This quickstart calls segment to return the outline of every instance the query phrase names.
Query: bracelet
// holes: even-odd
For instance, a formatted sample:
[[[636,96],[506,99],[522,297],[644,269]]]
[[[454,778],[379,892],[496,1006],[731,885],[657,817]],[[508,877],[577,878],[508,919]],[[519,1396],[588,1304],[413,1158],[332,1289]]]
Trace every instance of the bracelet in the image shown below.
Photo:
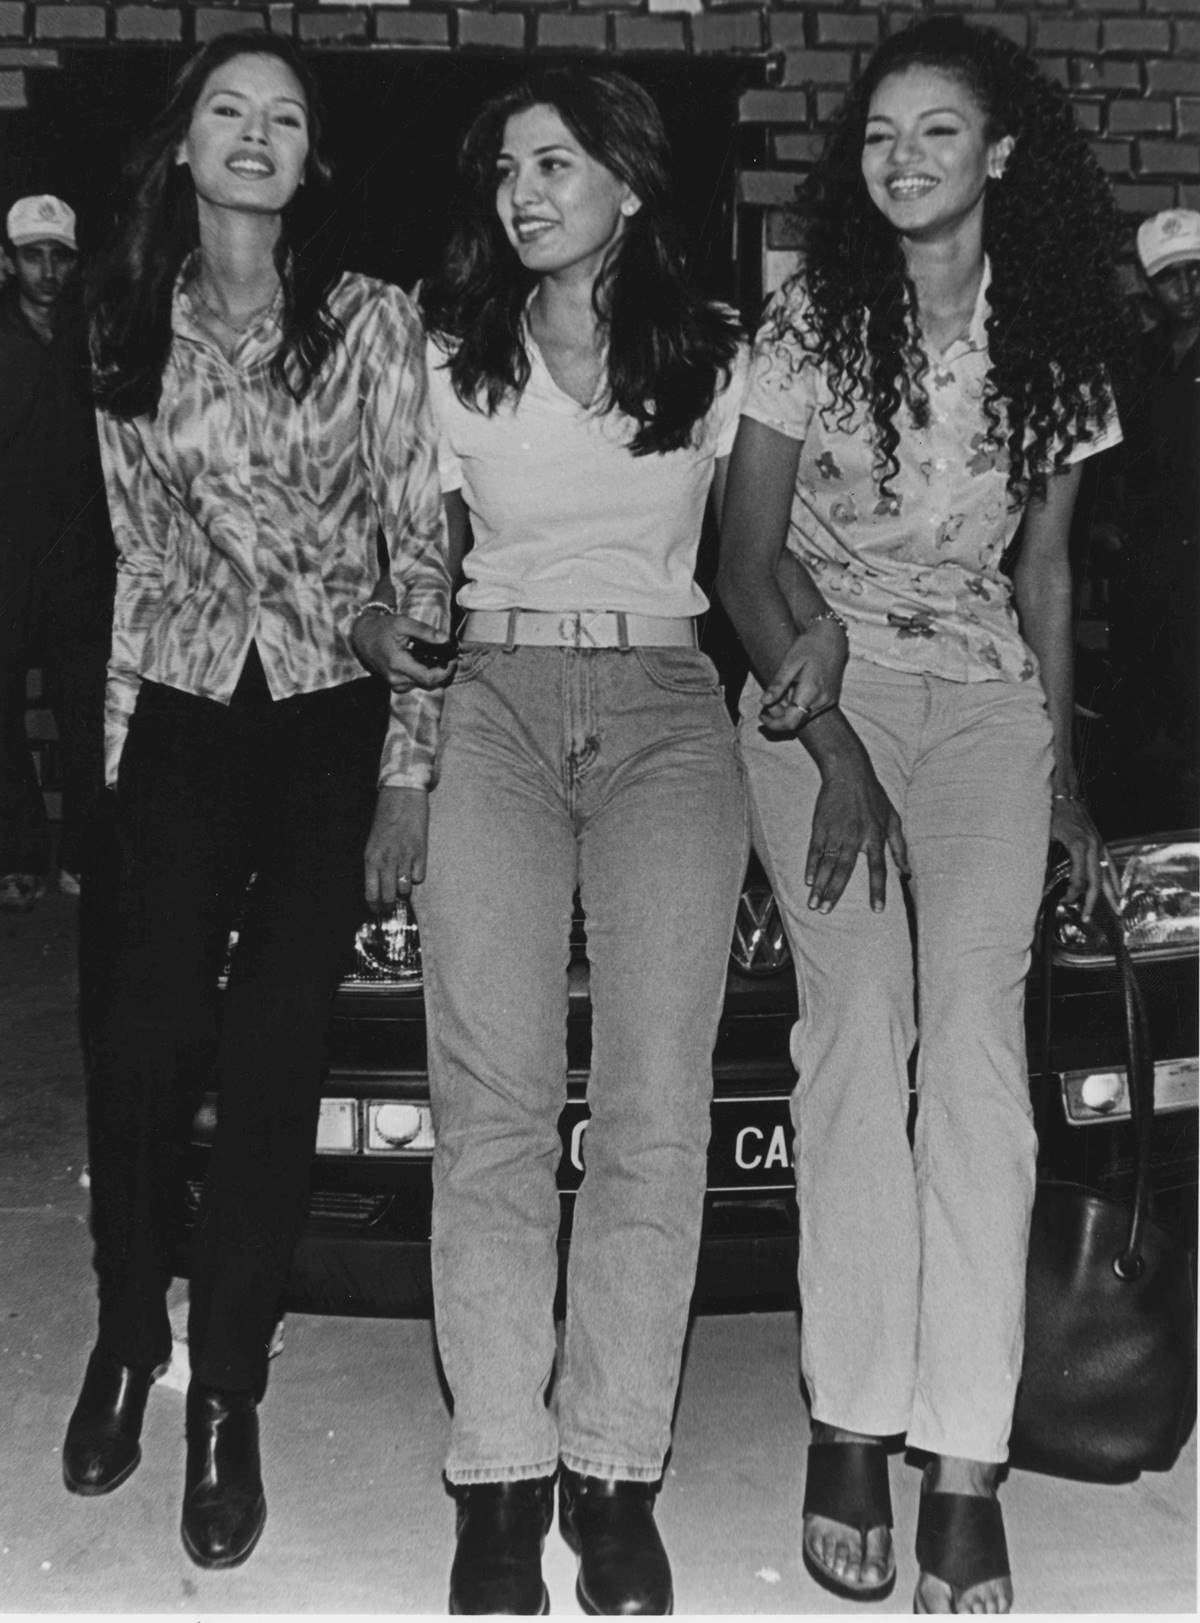
[[[359,606],[354,612],[351,618],[351,626],[355,625],[363,616],[373,613],[381,613],[393,617],[397,611],[389,604],[380,600],[371,600]]]
[[[833,623],[841,629],[844,634],[849,635],[849,629],[846,619],[834,609],[827,608],[808,618],[803,628],[806,633],[815,624],[822,621],[828,621]]]

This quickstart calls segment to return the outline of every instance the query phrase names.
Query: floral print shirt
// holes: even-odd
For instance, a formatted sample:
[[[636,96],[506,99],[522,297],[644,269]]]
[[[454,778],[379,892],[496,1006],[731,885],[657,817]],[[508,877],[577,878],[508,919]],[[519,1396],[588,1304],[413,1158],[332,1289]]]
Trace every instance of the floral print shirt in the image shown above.
[[[990,266],[986,265],[968,332],[940,354],[929,353],[924,385],[929,401],[928,424],[920,428],[903,405],[896,456],[900,470],[883,493],[873,465],[874,430],[864,407],[843,424],[823,368],[801,343],[807,298],[800,282],[774,296],[760,330],[743,414],[803,443],[786,545],[806,565],[823,596],[848,621],[851,655],[882,666],[959,681],[1031,681],[1037,676],[1037,661],[1019,634],[1010,583],[999,565],[1023,515],[1007,498],[1007,452],[990,434],[982,405],[988,362],[986,323]],[[1121,440],[1115,414],[1068,454],[1077,462]]]
[[[365,676],[349,640],[355,608],[369,600],[379,573],[377,542],[382,533],[397,598],[405,612],[445,636],[449,623],[448,555],[419,321],[400,289],[347,273],[331,293],[330,308],[344,332],[305,398],[297,403],[273,385],[268,368],[280,336],[278,301],[242,335],[228,360],[202,327],[181,275],[172,308],[173,337],[157,414],[126,421],[100,411],[98,418],[107,492],[118,553],[118,578],[106,707],[107,778],[112,784],[142,679],[228,704],[252,642],[256,644],[271,694],[276,699],[328,689]],[[431,781],[442,696],[417,690],[394,695],[381,765],[380,784],[423,788]]]

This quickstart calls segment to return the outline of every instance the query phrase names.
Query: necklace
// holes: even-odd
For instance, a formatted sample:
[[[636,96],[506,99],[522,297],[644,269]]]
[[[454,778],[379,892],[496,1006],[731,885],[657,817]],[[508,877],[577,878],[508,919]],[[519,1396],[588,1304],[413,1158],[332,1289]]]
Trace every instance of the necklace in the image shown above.
[[[236,322],[216,309],[204,293],[198,276],[192,281],[191,291],[205,311],[215,320],[235,335],[239,336],[249,329],[273,303],[276,295],[273,291],[270,298],[251,311],[247,316]]]

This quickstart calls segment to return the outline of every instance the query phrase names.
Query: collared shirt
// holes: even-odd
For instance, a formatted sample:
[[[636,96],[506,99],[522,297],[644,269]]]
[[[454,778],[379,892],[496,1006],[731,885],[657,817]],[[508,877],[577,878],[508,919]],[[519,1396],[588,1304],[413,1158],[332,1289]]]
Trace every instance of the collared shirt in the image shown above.
[[[627,448],[637,425],[622,413],[581,405],[556,384],[527,325],[523,336],[532,370],[520,397],[503,400],[493,415],[466,407],[453,391],[443,350],[430,338],[427,353],[430,393],[439,436],[439,470],[444,490],[461,490],[472,521],[474,545],[463,563],[467,580],[458,597],[468,609],[605,610],[686,618],[704,612],[708,601],[694,579],[696,555],[715,459],[729,455],[736,429],[748,358],[741,350],[730,377],[686,448],[634,457]]]
[[[999,566],[1023,516],[1007,496],[1007,453],[990,432],[982,407],[989,358],[985,325],[990,268],[987,263],[967,333],[938,355],[927,351],[928,425],[919,427],[902,404],[899,416],[898,473],[883,492],[874,469],[874,431],[866,407],[858,405],[848,423],[842,421],[823,366],[802,345],[808,298],[799,284],[775,296],[758,336],[744,414],[802,443],[786,546],[805,564],[825,598],[848,621],[851,654],[882,666],[962,681],[1035,679],[1037,662],[1019,633],[1009,580]],[[1069,453],[1069,462],[1083,460],[1120,440],[1115,413]]]
[[[280,299],[244,333],[228,360],[206,332],[181,278],[172,305],[173,338],[157,414],[128,421],[99,413],[102,452],[119,562],[106,720],[108,779],[112,783],[142,678],[228,704],[254,641],[273,699],[320,691],[364,676],[349,639],[355,609],[370,598],[378,573],[377,540],[382,532],[398,602],[440,637],[449,625],[448,558],[418,319],[400,289],[350,273],[342,277],[329,301],[344,333],[301,402],[274,386],[268,369],[280,337]],[[417,690],[394,696],[381,765],[380,784],[420,787],[431,781],[441,695]]]

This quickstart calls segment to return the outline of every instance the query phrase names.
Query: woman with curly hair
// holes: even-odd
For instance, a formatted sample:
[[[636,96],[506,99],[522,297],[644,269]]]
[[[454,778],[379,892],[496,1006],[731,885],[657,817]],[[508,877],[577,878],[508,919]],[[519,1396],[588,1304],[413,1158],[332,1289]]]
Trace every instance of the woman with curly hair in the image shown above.
[[[1118,224],[1106,187],[1060,91],[1000,34],[950,18],[920,22],[882,44],[851,93],[811,183],[804,269],[775,299],[761,328],[728,485],[719,588],[752,659],[741,730],[757,838],[793,945],[800,998],[794,1041],[803,1369],[814,1422],[804,1505],[803,1557],[815,1579],[838,1594],[865,1601],[887,1595],[895,1580],[885,1439],[899,1433],[929,1457],[919,1509],[917,1609],[1007,1612],[1013,1595],[995,1482],[1005,1454],[1021,1361],[1025,1266],[1036,1148],[1027,1088],[1022,995],[1050,837],[1071,854],[1071,896],[1091,911],[1100,885],[1102,846],[1078,793],[1071,752],[1072,628],[1068,530],[1082,460],[1118,439],[1107,370],[1123,330],[1112,260]],[[888,855],[907,877],[915,920],[916,958],[904,905],[885,899]],[[918,1036],[916,1122],[910,1147],[908,1062]]]
[[[181,1531],[186,1553],[202,1568],[230,1568],[250,1555],[266,1521],[257,1421],[271,1337],[303,1215],[316,1132],[324,1029],[362,910],[364,851],[379,781],[387,784],[406,881],[419,879],[439,701],[416,660],[392,702],[355,657],[350,631],[371,604],[381,533],[406,615],[388,625],[436,635],[449,623],[449,581],[419,320],[399,290],[340,270],[318,250],[330,202],[314,81],[296,47],[278,36],[250,32],[217,37],[190,61],[128,169],[129,191],[92,289],[93,337],[102,455],[119,561],[106,723],[118,863],[103,996],[89,1048],[89,1153],[100,1327],[62,1453],[66,1487],[84,1496],[112,1492],[137,1468],[146,1397],[173,1344],[165,1297],[173,1271],[193,1118],[205,1088],[216,1088],[219,1116],[193,1235],[188,1332],[187,1453]],[[218,983],[233,924],[239,931],[223,999]]]
[[[697,620],[707,603],[693,576],[703,512],[736,433],[743,367],[735,318],[691,287],[669,227],[667,139],[655,104],[641,87],[616,72],[553,71],[486,106],[463,141],[463,212],[441,271],[421,292],[452,555],[464,557],[462,658],[446,697],[425,881],[417,901],[427,966],[430,1083],[436,1126],[432,1255],[438,1343],[455,1403],[447,1473],[459,1503],[451,1611],[534,1613],[547,1607],[539,1562],[558,1473],[561,1527],[580,1558],[579,1597],[589,1613],[663,1613],[672,1607],[672,1574],[652,1514],[670,1431],[703,1212],[714,1043],[749,832],[735,738],[713,663],[697,649]],[[556,1362],[559,1119],[565,1100],[569,938],[576,889],[586,916],[593,1024],[584,1179],[574,1204],[562,1360]]]

